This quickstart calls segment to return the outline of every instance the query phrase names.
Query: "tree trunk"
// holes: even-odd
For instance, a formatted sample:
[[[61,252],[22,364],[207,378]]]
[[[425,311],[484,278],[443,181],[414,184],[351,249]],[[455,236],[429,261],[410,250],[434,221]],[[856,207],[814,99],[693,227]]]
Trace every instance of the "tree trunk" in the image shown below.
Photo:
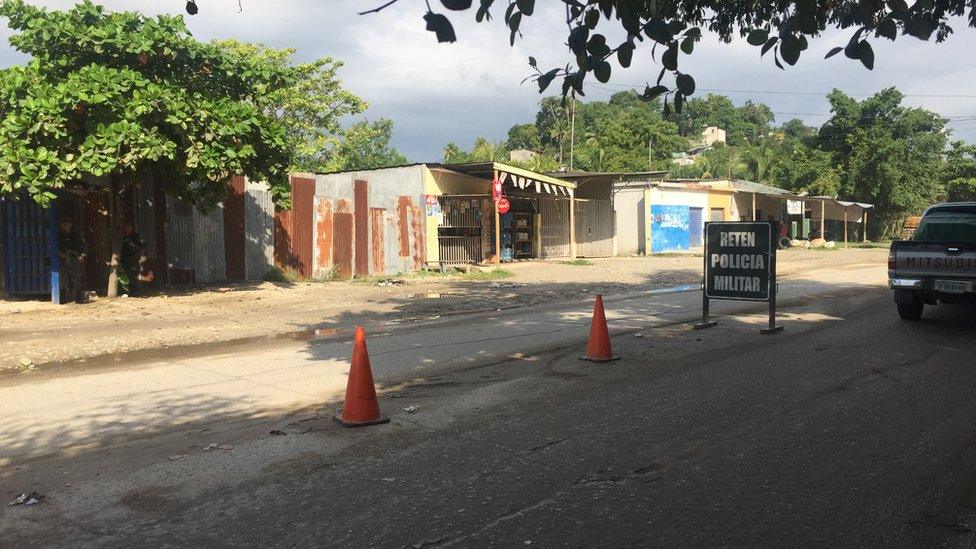
[[[111,258],[108,265],[109,271],[106,296],[110,299],[115,299],[118,295],[118,269],[120,261],[121,243],[120,232],[118,224],[118,220],[119,210],[118,206],[119,186],[117,175],[111,175],[110,180],[109,215],[109,226],[111,246]]]

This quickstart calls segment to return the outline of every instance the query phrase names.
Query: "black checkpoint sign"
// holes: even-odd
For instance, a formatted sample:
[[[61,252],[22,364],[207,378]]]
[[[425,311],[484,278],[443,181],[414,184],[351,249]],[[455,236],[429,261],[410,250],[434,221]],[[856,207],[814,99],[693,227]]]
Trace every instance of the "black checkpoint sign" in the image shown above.
[[[768,222],[710,222],[705,225],[706,238],[705,243],[705,296],[710,299],[766,301],[770,300],[771,276],[775,252],[772,239],[772,224]]]

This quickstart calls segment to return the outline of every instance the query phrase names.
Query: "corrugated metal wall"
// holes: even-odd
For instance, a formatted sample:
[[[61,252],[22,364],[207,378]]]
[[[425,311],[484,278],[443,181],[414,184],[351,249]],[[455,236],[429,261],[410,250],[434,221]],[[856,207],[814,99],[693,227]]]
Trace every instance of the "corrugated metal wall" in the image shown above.
[[[292,250],[299,274],[303,277],[311,277],[313,264],[313,232],[315,180],[307,177],[292,176],[292,213],[291,217],[292,227],[291,233],[292,243]]]
[[[570,253],[569,206],[569,200],[564,200],[545,198],[539,198],[541,221],[542,259],[568,257]]]
[[[209,283],[227,280],[223,212],[223,206],[218,206],[208,213],[203,213],[193,208],[193,212],[195,228],[194,241],[194,267],[197,283]]]
[[[11,294],[41,294],[51,292],[50,253],[51,240],[56,230],[52,225],[53,211],[44,209],[31,199],[25,196],[18,200],[1,200],[0,205],[3,209],[3,232],[5,256],[3,268],[6,272],[5,280],[6,290]]]
[[[609,257],[613,255],[613,231],[614,225],[612,203],[608,200],[584,200],[576,199],[575,204],[575,217],[577,248],[577,255],[581,257]]]
[[[364,276],[368,274],[391,274],[423,268],[426,254],[426,218],[423,199],[423,166],[416,165],[403,167],[317,175],[315,196],[316,206],[316,236],[315,240],[316,274],[324,271],[323,259],[330,258],[331,262],[343,276]],[[332,220],[330,233],[325,225],[330,206]],[[332,246],[331,254],[322,248]]]
[[[274,204],[270,193],[264,183],[246,181],[244,202],[245,212],[245,248],[244,252],[245,262],[245,276],[247,280],[254,281],[261,280],[274,264]]]
[[[193,217],[193,207],[189,204],[167,195],[166,200],[166,234],[167,266],[172,269],[194,269],[194,255],[193,232],[194,228]]]
[[[195,281],[199,283],[217,282],[226,280],[226,269],[223,218],[223,208],[218,206],[208,213],[203,213],[187,203],[171,197],[167,197],[166,241],[169,268],[178,269],[192,269],[195,274]]]
[[[134,207],[135,229],[146,243],[146,252],[149,259],[157,259],[157,247],[155,209],[155,191],[151,177],[145,177],[139,186],[135,187],[135,203]]]
[[[225,255],[225,268],[227,280],[240,281],[245,279],[246,264],[245,255],[245,177],[238,175],[231,178],[227,185],[228,194],[223,203],[223,220]]]

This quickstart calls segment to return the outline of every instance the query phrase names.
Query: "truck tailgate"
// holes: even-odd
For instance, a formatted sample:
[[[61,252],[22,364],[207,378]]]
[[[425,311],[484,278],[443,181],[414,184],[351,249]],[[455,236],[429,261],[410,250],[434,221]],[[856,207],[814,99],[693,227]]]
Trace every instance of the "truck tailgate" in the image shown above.
[[[895,256],[892,275],[900,277],[930,277],[967,279],[976,278],[976,247],[971,243],[949,244],[902,241],[892,243],[892,252]]]

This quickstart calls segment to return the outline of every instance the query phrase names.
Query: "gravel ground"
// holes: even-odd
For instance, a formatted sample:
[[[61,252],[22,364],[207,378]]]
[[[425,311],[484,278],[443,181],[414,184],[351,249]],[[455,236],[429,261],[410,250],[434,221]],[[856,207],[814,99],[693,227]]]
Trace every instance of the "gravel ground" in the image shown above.
[[[437,317],[574,300],[597,293],[611,295],[698,282],[701,276],[702,256],[670,256],[594,259],[584,266],[552,261],[513,263],[502,266],[513,274],[505,280],[467,280],[463,275],[397,276],[393,285],[379,285],[377,280],[355,282],[242,284],[188,288],[140,298],[96,299],[90,304],[57,306],[40,301],[0,301],[0,370],[27,369],[32,365],[87,359],[103,355],[270,336],[285,336],[345,329],[358,324],[388,324],[425,320]],[[788,250],[780,253],[778,271],[781,276],[822,266],[873,263],[883,264],[888,251],[882,249]]]

